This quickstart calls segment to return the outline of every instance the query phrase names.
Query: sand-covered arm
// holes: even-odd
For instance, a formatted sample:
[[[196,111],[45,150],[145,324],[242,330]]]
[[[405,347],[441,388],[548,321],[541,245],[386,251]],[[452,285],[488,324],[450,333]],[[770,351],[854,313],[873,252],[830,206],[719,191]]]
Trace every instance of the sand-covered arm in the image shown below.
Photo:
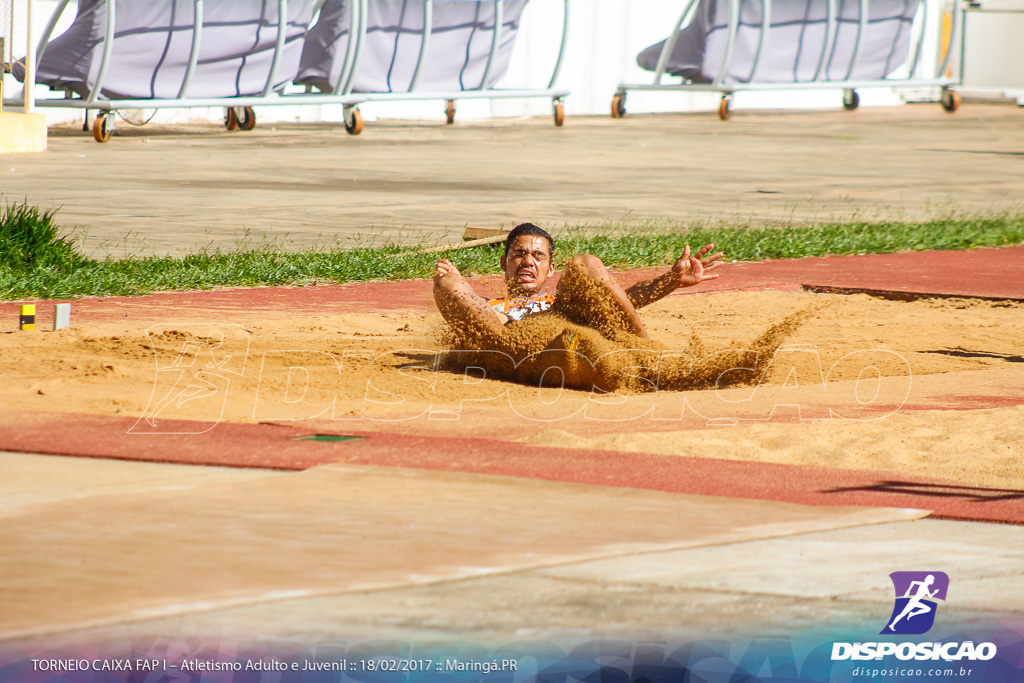
[[[689,244],[685,248],[683,254],[666,273],[653,279],[637,283],[626,289],[626,293],[634,307],[640,308],[663,298],[678,288],[692,286],[706,280],[719,278],[719,273],[710,273],[722,265],[723,252],[719,252],[708,256],[714,247],[713,243],[705,246],[694,255],[691,255]]]
[[[475,293],[456,267],[448,260],[442,259],[437,262],[434,273],[434,295],[435,301],[442,315],[449,324],[456,326],[477,324],[493,332],[500,332],[509,319],[505,314],[489,307],[485,298]]]

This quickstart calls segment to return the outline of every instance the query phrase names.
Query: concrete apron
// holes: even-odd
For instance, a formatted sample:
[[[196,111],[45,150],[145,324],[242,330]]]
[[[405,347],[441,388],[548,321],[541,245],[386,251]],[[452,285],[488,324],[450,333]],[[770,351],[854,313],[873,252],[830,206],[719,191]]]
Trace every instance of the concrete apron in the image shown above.
[[[925,513],[916,510],[807,507],[793,504],[717,498],[477,475],[332,465],[292,474],[262,474],[132,463],[116,467],[120,483],[109,482],[110,462],[9,454],[4,456],[4,503],[0,510],[0,575],[4,576],[0,638],[8,640],[90,627],[222,609],[242,605],[360,592],[390,590],[603,560],[738,543],[921,518]]]

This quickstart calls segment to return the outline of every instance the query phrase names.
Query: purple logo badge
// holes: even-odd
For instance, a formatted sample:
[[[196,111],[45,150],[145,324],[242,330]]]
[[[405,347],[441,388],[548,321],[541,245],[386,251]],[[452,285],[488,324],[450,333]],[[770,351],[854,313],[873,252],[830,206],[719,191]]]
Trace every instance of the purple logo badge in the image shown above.
[[[896,598],[893,612],[881,634],[891,634],[914,635],[923,634],[932,628],[936,612],[937,600],[945,601],[949,585],[949,576],[943,572],[935,571],[902,571],[889,574],[894,586]]]

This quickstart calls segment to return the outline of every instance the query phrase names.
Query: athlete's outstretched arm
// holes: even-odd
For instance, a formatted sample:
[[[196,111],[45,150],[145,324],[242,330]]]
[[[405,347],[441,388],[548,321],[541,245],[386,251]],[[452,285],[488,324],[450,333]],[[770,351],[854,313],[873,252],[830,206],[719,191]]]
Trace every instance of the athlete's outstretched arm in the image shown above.
[[[683,254],[668,272],[654,279],[637,283],[626,289],[626,293],[634,307],[640,308],[663,298],[678,288],[692,286],[706,280],[717,279],[719,274],[710,272],[723,265],[723,253],[719,252],[708,256],[714,247],[713,243],[707,245],[692,256],[689,245],[685,247]]]

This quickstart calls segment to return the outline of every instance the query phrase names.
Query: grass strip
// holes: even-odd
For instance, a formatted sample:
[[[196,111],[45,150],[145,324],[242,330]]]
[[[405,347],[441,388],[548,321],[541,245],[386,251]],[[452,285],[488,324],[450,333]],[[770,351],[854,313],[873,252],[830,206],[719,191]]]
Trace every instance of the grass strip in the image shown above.
[[[502,244],[441,253],[395,256],[410,247],[339,249],[312,249],[290,252],[274,246],[241,247],[232,251],[208,251],[181,257],[159,256],[96,260],[80,255],[69,238],[60,237],[52,212],[43,213],[25,204],[8,205],[0,214],[0,300],[34,298],[57,299],[88,295],[139,295],[153,292],[238,287],[429,278],[438,257],[448,257],[467,275],[498,273]],[[678,223],[644,227],[598,226],[574,226],[556,232],[556,260],[564,260],[582,252],[596,255],[613,269],[669,265],[687,244],[696,247],[713,241],[729,260],[745,261],[812,256],[887,253],[914,250],[954,250],[1024,244],[1024,213],[989,216],[950,216],[917,223],[902,221],[835,223],[795,227],[760,227]]]

